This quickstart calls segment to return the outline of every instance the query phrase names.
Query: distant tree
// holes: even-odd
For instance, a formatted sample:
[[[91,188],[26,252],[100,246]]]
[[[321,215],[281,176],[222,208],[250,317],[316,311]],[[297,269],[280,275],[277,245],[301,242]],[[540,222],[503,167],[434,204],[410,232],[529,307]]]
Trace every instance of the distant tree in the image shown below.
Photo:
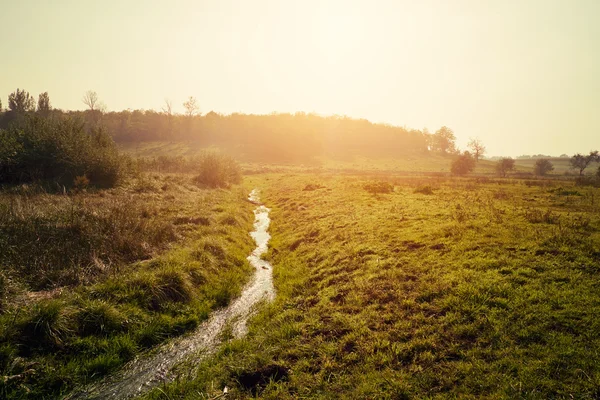
[[[165,104],[162,108],[163,113],[167,116],[168,130],[167,134],[170,139],[172,138],[173,132],[173,118],[172,103],[169,99],[165,99]]]
[[[8,106],[11,111],[19,113],[23,113],[35,110],[35,101],[33,97],[27,92],[23,90],[18,89],[9,95],[8,100]]]
[[[541,158],[542,159],[537,159],[537,160],[534,167],[534,173],[539,176],[543,176],[554,169],[553,165],[550,160]]]
[[[41,113],[48,113],[51,109],[51,105],[48,92],[43,92],[45,93],[41,93],[38,97],[38,100],[37,111]]]
[[[443,154],[455,153],[456,149],[455,142],[456,138],[453,132],[449,127],[443,126],[434,134],[432,138],[434,150],[439,152]]]
[[[562,154],[558,157],[563,158],[568,158],[570,157],[566,154]]]
[[[508,172],[514,170],[515,162],[515,160],[509,157],[507,158],[503,158],[499,159],[496,165],[496,170],[501,176],[505,177]]]
[[[96,92],[91,90],[88,90],[84,95],[82,101],[88,108],[90,111],[94,111],[98,109],[99,103],[98,96]]]
[[[199,110],[199,106],[197,105],[197,101],[195,97],[191,96],[190,96],[188,100],[183,103],[184,107],[186,111],[186,115],[189,117],[192,117],[197,114]]]
[[[457,175],[464,175],[469,173],[473,171],[474,167],[475,167],[476,161],[473,155],[470,152],[466,151],[460,155],[452,162],[451,169],[452,174]]]
[[[479,138],[474,138],[476,139],[471,138],[467,146],[472,152],[473,156],[474,157],[476,162],[479,161],[480,157],[484,155],[486,150],[486,148],[485,147]]]
[[[171,116],[173,115],[172,108],[172,101],[168,100],[170,99],[165,99],[165,104],[162,108],[163,113],[164,113],[169,116]]]
[[[4,111],[3,110],[2,102],[0,98],[0,112]]]
[[[583,155],[579,153],[576,154],[571,157],[570,162],[572,168],[579,170],[579,175],[581,176],[590,163],[596,161],[596,162],[600,160],[599,151],[592,151],[587,155]]]

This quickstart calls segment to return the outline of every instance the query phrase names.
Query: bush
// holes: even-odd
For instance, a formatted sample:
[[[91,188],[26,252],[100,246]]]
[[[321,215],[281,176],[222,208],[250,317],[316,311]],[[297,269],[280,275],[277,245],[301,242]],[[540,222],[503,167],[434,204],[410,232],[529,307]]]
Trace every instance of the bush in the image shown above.
[[[427,195],[432,195],[433,193],[433,188],[429,185],[422,185],[415,188],[414,193],[419,193]]]
[[[466,151],[457,157],[452,163],[451,167],[451,171],[453,175],[464,175],[473,171],[476,162],[475,158],[468,152]]]
[[[241,169],[235,160],[228,156],[214,152],[206,152],[200,157],[198,166],[200,171],[198,176],[195,178],[197,183],[213,188],[220,187],[228,187],[232,184],[236,184],[241,183],[242,178],[241,173]]]
[[[22,183],[36,181],[52,181],[68,187],[74,185],[77,177],[85,177],[91,185],[105,187],[114,186],[122,177],[124,170],[124,160],[119,154],[115,144],[107,133],[102,129],[96,129],[88,134],[82,121],[69,118],[45,118],[38,116],[29,116],[6,130],[0,130],[0,183]]]
[[[553,164],[547,159],[538,159],[535,164],[534,169],[534,173],[539,176],[543,176],[554,169]]]
[[[508,172],[514,170],[515,166],[515,160],[511,158],[502,158],[497,162],[496,166],[496,170],[498,174],[504,177],[505,177]]]
[[[394,188],[390,183],[386,182],[373,182],[375,183],[371,183],[364,185],[364,189],[368,192],[373,194],[378,193],[389,193],[393,192]]]

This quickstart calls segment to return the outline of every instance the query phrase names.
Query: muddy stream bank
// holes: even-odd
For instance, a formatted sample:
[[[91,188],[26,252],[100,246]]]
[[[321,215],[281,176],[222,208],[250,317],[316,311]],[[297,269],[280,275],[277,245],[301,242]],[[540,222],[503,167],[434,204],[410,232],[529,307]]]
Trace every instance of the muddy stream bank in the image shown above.
[[[66,397],[66,399],[126,399],[142,395],[157,385],[169,382],[175,379],[177,375],[171,372],[179,365],[192,359],[196,364],[215,352],[221,343],[220,336],[226,326],[231,326],[233,336],[238,339],[247,333],[247,320],[252,314],[257,303],[264,299],[271,301],[275,295],[272,279],[272,266],[260,257],[268,250],[270,215],[270,210],[260,203],[258,192],[255,188],[250,194],[248,200],[256,205],[254,229],[250,234],[255,241],[257,246],[247,258],[255,270],[254,276],[244,289],[240,297],[232,301],[228,307],[216,311],[192,333],[173,340],[147,355],[140,356],[124,366],[121,370],[100,383],[81,389]]]

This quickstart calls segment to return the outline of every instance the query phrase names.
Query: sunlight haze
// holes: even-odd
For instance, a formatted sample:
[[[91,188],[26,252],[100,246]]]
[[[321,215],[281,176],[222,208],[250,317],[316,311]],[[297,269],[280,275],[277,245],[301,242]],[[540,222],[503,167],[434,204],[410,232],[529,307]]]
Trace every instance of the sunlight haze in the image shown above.
[[[3,29],[0,94],[4,107],[9,93],[22,87],[35,96],[48,90],[53,106],[62,109],[83,109],[82,94],[89,89],[96,91],[109,110],[136,109],[161,109],[165,98],[172,100],[178,112],[183,112],[182,102],[189,96],[196,96],[202,111],[260,113],[300,111],[344,115],[434,132],[443,124],[452,128],[462,149],[470,137],[479,137],[486,144],[489,155],[552,154],[586,152],[596,147],[600,120],[599,1],[379,1],[273,1],[130,0],[124,1],[24,0],[2,4],[0,18]]]

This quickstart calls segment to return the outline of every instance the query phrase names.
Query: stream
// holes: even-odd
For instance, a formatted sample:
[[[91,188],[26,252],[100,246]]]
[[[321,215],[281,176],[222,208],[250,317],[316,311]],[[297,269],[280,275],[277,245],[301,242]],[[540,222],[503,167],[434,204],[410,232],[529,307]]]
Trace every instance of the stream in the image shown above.
[[[101,382],[75,392],[66,399],[126,399],[142,395],[157,385],[173,381],[177,376],[173,371],[181,364],[193,358],[195,365],[208,356],[215,353],[221,343],[221,334],[226,327],[231,326],[233,338],[243,337],[247,332],[247,321],[254,311],[257,303],[264,299],[269,301],[273,300],[275,294],[272,278],[272,265],[260,257],[268,250],[268,242],[271,236],[268,232],[270,222],[269,209],[260,203],[258,191],[254,188],[247,199],[258,207],[253,211],[255,215],[254,230],[250,233],[257,246],[247,258],[256,271],[253,278],[245,287],[240,297],[232,301],[228,307],[213,312],[210,317],[190,334],[170,341],[149,354],[139,356],[126,365],[118,372]]]

